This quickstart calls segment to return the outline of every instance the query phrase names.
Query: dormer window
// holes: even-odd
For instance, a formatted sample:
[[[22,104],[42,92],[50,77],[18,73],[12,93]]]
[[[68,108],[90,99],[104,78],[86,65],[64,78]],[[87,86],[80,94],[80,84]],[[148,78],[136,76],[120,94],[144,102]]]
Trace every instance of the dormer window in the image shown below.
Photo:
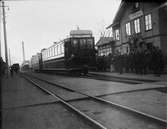
[[[132,13],[138,11],[139,9],[139,5],[140,7],[139,2],[134,2],[136,3],[133,3]]]
[[[136,9],[139,8],[139,2],[137,2],[136,1],[135,6]]]

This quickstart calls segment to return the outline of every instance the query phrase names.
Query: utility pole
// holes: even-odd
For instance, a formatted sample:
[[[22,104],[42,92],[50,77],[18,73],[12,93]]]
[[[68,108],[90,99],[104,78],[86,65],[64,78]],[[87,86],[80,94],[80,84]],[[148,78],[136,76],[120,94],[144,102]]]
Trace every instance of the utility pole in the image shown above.
[[[0,57],[2,57],[2,56],[1,52],[2,54],[1,49],[1,42],[2,44],[1,39],[2,39],[1,36],[1,20],[2,16],[1,18],[2,11],[1,6],[2,8],[1,2],[0,0]]]
[[[10,48],[9,51],[9,67],[10,67],[12,63],[11,61],[11,57]]]
[[[23,58],[23,63],[25,63],[25,53],[24,46],[24,42],[22,40],[22,46]]]
[[[7,41],[6,27],[6,22],[5,9],[5,5],[4,0],[2,0],[2,9],[3,19],[3,23],[4,37],[5,51],[5,57],[7,68],[7,78],[8,76],[8,54]]]

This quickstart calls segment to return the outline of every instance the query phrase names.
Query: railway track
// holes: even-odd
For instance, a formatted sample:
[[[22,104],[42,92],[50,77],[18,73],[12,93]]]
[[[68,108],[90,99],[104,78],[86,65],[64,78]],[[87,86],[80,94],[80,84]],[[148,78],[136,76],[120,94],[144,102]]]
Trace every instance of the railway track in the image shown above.
[[[151,123],[155,123],[159,125],[165,129],[167,122],[166,120],[159,118],[150,114],[148,114],[141,112],[137,110],[135,110],[126,106],[122,105],[109,101],[103,99],[98,97],[92,96],[70,88],[65,87],[61,85],[58,85],[56,84],[40,78],[35,77],[35,79],[33,76],[33,80],[31,77],[31,79],[26,77],[26,78],[39,88],[51,95],[60,99],[60,101],[63,101],[63,104],[66,104],[70,106],[68,102],[66,102],[64,98],[63,98],[59,95],[55,95],[55,93],[53,93],[51,89],[53,88],[53,87],[48,90],[48,87],[53,86],[55,86],[64,90],[64,94],[66,92],[71,92],[83,95],[88,98],[89,98],[89,102],[93,103],[93,105],[104,105],[111,108],[116,108],[116,110],[120,110],[122,113],[122,111],[128,113],[128,115],[130,115],[134,116],[138,119],[143,119],[150,122],[151,120]],[[87,118],[87,115],[86,115],[79,110],[74,107],[75,112],[76,112],[81,115],[85,117],[91,122],[89,123],[94,123],[95,121],[95,126],[97,126],[99,128],[107,128],[98,122],[94,120],[90,117]],[[39,85],[41,84],[38,83],[45,83],[45,87],[47,85],[51,85],[46,87],[45,88]],[[69,108],[73,108],[73,105],[72,107]],[[82,110],[84,110],[83,108]],[[98,121],[100,121],[99,119]]]
[[[98,80],[111,81],[116,82],[120,82],[130,84],[134,84],[149,83],[156,82],[156,80],[141,79],[131,78],[127,78],[123,77],[121,78],[113,76],[106,75],[102,75],[93,73],[88,73],[86,77],[85,75],[85,78],[95,79]]]
[[[127,78],[123,77],[121,78],[113,76],[106,75],[102,75],[94,73],[89,73],[86,75],[74,74],[70,74],[70,75],[66,73],[54,73],[61,76],[68,76],[73,77],[77,78],[75,77],[84,78],[98,80],[106,81],[119,82],[129,84],[134,84],[149,83],[156,82],[156,80],[141,79],[131,78]],[[52,71],[48,72],[49,74],[53,74],[50,72]]]
[[[82,112],[70,104],[64,100],[61,96],[57,95],[51,91],[41,86],[39,86],[41,85],[37,83],[33,80],[29,78],[24,76],[24,78],[40,89],[44,92],[54,97],[60,101],[58,102],[60,102],[68,108],[76,113],[83,118],[94,127],[98,129],[107,129],[107,128],[98,122],[94,120],[88,116],[86,115]]]
[[[121,79],[125,80],[129,80],[139,82],[146,82],[144,83],[148,82],[150,83],[153,82],[157,82],[157,80],[144,79],[138,78],[133,78],[121,77]],[[88,76],[103,77],[104,79],[104,77],[108,78],[119,79],[118,77],[110,75],[104,75],[93,73],[88,73]]]

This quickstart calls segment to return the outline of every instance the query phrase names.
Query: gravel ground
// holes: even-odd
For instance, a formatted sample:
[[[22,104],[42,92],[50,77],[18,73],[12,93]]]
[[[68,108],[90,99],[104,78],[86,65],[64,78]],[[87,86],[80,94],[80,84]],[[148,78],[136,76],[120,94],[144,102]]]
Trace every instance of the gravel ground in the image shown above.
[[[90,126],[84,121],[79,117],[74,114],[73,114],[62,106],[63,105],[57,104],[50,104],[48,105],[38,106],[25,108],[21,108],[12,110],[8,110],[3,112],[2,123],[2,129],[92,129],[94,128]]]
[[[91,100],[81,100],[83,101],[79,101],[71,102],[71,104],[75,106],[84,112],[88,115],[95,119],[105,126],[109,129],[165,129],[165,127],[156,123],[154,122],[156,121],[148,121],[147,119],[139,117],[140,116],[135,116],[130,113],[120,110],[110,106],[98,103]]]
[[[28,105],[38,104],[43,103],[53,102],[57,101],[56,99],[40,90],[37,88],[33,86],[24,79],[19,77],[20,76],[14,76],[12,79],[11,77],[6,80],[2,80],[2,108],[11,108],[23,106]]]
[[[155,90],[148,90],[150,91],[145,91],[126,93],[111,95],[110,95],[103,97],[102,98],[113,102],[121,104],[143,112],[159,117],[167,120],[167,94],[165,93],[160,92]]]
[[[14,76],[13,78],[9,77],[8,79],[3,79],[2,82],[2,109],[3,107],[2,114],[2,129],[93,129],[93,127],[89,126],[83,119],[72,113],[65,108],[59,103],[53,103],[57,101],[57,100],[51,96],[47,94],[35,87],[24,79],[19,77],[20,76]]]
[[[50,91],[51,91],[55,94],[60,96],[65,100],[72,100],[81,98],[85,98],[87,96],[81,95],[81,94],[69,91],[55,86],[44,82],[36,79],[32,79],[36,81],[34,82],[40,83],[40,87],[41,86],[49,90]]]

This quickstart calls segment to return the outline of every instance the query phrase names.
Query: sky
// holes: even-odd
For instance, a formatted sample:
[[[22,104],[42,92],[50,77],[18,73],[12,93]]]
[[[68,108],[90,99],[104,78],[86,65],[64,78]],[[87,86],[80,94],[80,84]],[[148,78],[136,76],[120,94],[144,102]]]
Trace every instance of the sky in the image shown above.
[[[47,48],[53,44],[53,42],[59,41],[67,37],[70,31],[77,28],[78,25],[80,29],[92,30],[93,34],[95,38],[96,43],[100,37],[100,32],[103,32],[107,26],[111,24],[116,13],[119,7],[121,0],[9,0],[5,2],[6,8],[6,17],[7,37],[8,49],[10,49],[11,63],[22,63],[23,59],[22,52],[22,47],[21,43],[24,42],[26,60],[30,60],[32,55],[34,55],[42,49]],[[1,34],[1,44],[2,56],[4,60],[4,43],[3,38],[2,17],[1,20],[1,26],[0,30]],[[2,12],[0,12],[0,15],[2,15]]]

